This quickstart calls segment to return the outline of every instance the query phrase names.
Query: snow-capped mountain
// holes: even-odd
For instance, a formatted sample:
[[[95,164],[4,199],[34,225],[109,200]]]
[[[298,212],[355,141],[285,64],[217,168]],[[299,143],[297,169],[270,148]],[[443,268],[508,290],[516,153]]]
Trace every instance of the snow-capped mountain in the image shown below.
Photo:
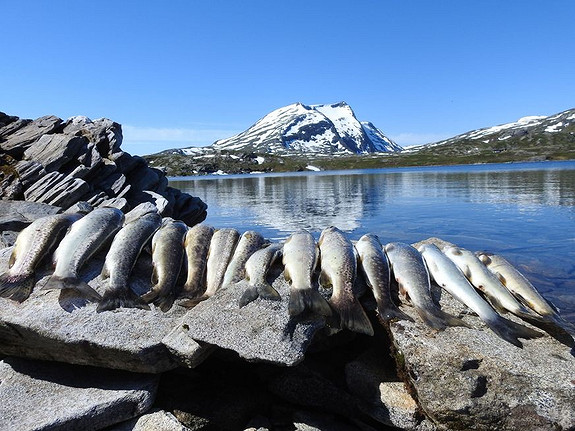
[[[560,113],[549,116],[529,116],[521,118],[515,122],[500,125],[471,131],[445,140],[410,149],[435,147],[463,142],[475,142],[478,144],[492,144],[504,141],[512,140],[527,141],[535,138],[539,139],[563,133],[572,133],[575,126],[575,109],[571,109]]]
[[[349,105],[344,102],[330,105],[307,105],[296,103],[277,109],[266,115],[245,131],[229,138],[215,142],[211,147],[217,150],[253,151],[280,154],[301,153],[332,154],[336,153],[353,154],[401,151],[401,147],[393,142],[370,122],[360,123]]]

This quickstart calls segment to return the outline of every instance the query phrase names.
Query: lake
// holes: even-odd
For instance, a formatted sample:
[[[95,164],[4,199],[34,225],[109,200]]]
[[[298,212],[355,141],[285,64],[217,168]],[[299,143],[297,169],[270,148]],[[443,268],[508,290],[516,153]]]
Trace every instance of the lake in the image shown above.
[[[291,173],[171,178],[170,185],[200,198],[209,205],[207,223],[215,227],[233,227],[241,231],[256,230],[269,239],[284,240],[291,232],[303,228],[310,230],[318,238],[322,228],[333,225],[348,233],[350,239],[355,240],[367,232],[376,233],[384,244],[392,241],[415,242],[431,237],[438,237],[471,250],[484,250],[501,254],[520,269],[548,299],[561,309],[563,315],[575,323],[575,161],[479,165]]]

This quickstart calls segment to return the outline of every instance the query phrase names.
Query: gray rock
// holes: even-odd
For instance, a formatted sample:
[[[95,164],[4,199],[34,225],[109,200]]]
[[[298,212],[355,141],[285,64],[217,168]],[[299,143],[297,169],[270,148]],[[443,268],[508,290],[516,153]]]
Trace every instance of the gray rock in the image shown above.
[[[194,368],[200,364],[212,353],[216,346],[201,344],[190,338],[188,326],[184,323],[179,323],[167,336],[163,338],[162,342],[168,349],[178,363],[182,366],[189,368]]]
[[[1,148],[8,153],[19,155],[33,143],[39,139],[42,135],[52,133],[61,125],[62,121],[61,119],[55,116],[50,115],[42,117],[30,122],[14,131],[9,136],[5,136],[5,140],[2,144]]]
[[[42,165],[36,162],[32,161],[24,161],[22,160],[17,163],[15,167],[18,173],[18,175],[24,189],[28,187],[32,184],[36,182],[42,177],[46,175],[46,171],[43,169]]]
[[[38,218],[53,214],[59,213],[62,209],[59,207],[42,203],[22,201],[0,201],[0,231],[5,230],[10,228],[10,224],[14,223],[23,225],[20,230]]]
[[[71,160],[75,160],[80,152],[85,151],[88,141],[85,137],[72,136],[64,134],[52,134],[48,135],[44,135],[37,141],[30,146],[24,153],[24,160],[31,160],[42,164],[44,168],[47,172],[51,172],[56,171]]]
[[[548,335],[538,339],[522,341],[525,348],[520,349],[501,339],[488,329],[479,318],[468,313],[465,307],[443,292],[440,301],[442,308],[451,314],[462,315],[464,320],[472,328],[452,327],[440,332],[434,332],[425,326],[410,307],[401,307],[415,319],[415,323],[402,320],[391,324],[392,340],[398,362],[404,368],[404,376],[420,406],[432,421],[450,429],[503,430],[531,429],[544,430],[572,429],[575,425],[575,410],[572,405],[575,394],[575,382],[569,376],[575,376],[575,358],[569,354],[569,348]],[[508,319],[528,325],[519,319],[505,315]]]
[[[37,273],[37,283],[30,297],[21,304],[5,298],[0,298],[0,354],[127,370],[136,372],[159,373],[178,366],[161,341],[176,325],[184,310],[175,306],[166,314],[153,307],[151,311],[136,309],[121,309],[97,313],[95,303],[87,303],[81,298],[70,297],[63,292],[40,290],[51,274],[51,270],[39,269]],[[106,253],[100,253],[86,264],[80,273],[80,278],[102,294],[105,287],[99,276]],[[150,288],[151,264],[149,254],[138,261],[129,285],[133,290],[141,294]],[[6,271],[10,248],[0,251],[0,273]]]
[[[5,358],[0,364],[0,428],[4,430],[60,430],[64,431],[83,430],[97,430],[131,418],[144,412],[151,407],[157,390],[158,378],[154,376],[62,364],[33,361],[14,358]]]
[[[14,120],[10,121],[3,121],[0,124],[0,139],[4,138],[11,135],[18,130],[30,123],[33,120],[22,119],[18,119],[18,117],[9,117],[6,116],[2,119],[10,118]]]
[[[282,295],[282,301],[269,301],[258,299],[242,308],[238,306],[239,299],[247,285],[246,281],[220,289],[215,295],[188,311],[179,324],[188,328],[188,336],[193,339],[235,351],[243,358],[249,361],[261,361],[290,366],[294,365],[303,360],[305,352],[317,330],[324,326],[323,318],[313,317],[306,321],[292,320],[287,312],[289,289],[282,277],[277,277],[272,286]]]
[[[341,419],[329,414],[320,414],[302,411],[298,411],[294,413],[294,426],[296,431],[321,431],[325,430],[340,431],[360,431],[360,428],[344,422]]]
[[[171,413],[161,410],[145,414],[137,418],[120,424],[106,429],[106,431],[190,431],[190,429],[179,422]]]
[[[84,180],[56,172],[51,172],[36,183],[31,185],[24,193],[26,199],[30,201],[42,202],[67,208],[83,198],[86,193],[90,191],[90,186]]]

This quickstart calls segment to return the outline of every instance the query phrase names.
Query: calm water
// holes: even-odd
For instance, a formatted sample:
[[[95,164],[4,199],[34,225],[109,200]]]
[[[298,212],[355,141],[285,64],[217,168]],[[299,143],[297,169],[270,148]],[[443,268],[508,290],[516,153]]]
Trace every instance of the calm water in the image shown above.
[[[208,204],[208,223],[216,227],[234,227],[241,231],[255,229],[271,239],[284,239],[294,230],[304,228],[316,233],[316,238],[324,227],[334,225],[349,233],[350,239],[357,239],[367,231],[377,234],[383,242],[397,241],[414,242],[433,236],[441,238],[472,250],[486,250],[501,254],[521,269],[548,299],[552,300],[570,320],[575,321],[575,161],[443,167],[317,172],[304,173],[232,176],[182,177],[172,179],[170,185],[200,197]]]

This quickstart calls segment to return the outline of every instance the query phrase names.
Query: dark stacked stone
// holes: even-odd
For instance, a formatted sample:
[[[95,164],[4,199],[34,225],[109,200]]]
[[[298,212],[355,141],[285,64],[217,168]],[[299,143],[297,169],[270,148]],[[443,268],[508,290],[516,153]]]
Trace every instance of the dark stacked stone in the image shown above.
[[[22,200],[49,204],[66,209],[79,201],[86,201],[95,207],[104,206],[113,206],[126,211],[145,200],[154,203],[163,215],[179,219],[191,226],[205,219],[207,205],[198,198],[179,191],[168,186],[168,181],[163,171],[149,167],[145,159],[121,151],[122,133],[120,124],[107,119],[91,120],[87,117],[77,116],[64,121],[56,116],[46,116],[33,120],[24,120],[0,112],[0,199],[5,200]]]

